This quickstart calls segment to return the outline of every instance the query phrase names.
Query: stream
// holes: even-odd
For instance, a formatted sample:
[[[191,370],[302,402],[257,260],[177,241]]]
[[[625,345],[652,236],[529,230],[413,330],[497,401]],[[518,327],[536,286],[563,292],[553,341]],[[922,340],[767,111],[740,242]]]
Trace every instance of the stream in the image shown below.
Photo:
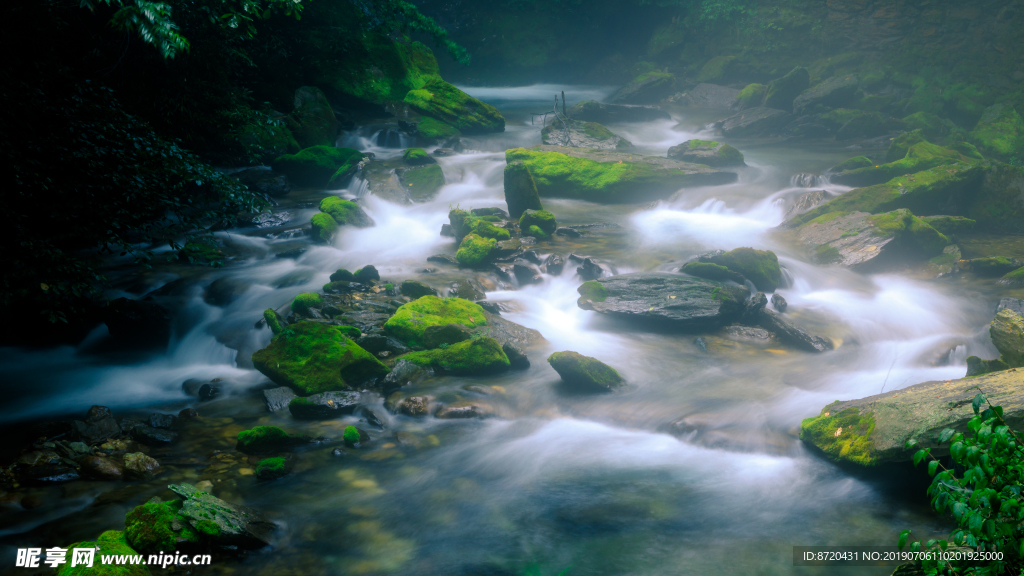
[[[486,298],[505,305],[504,318],[539,331],[547,341],[529,350],[531,369],[485,378],[441,377],[430,382],[430,393],[443,402],[471,386],[499,417],[482,420],[416,419],[376,410],[389,420],[369,451],[331,456],[338,443],[302,451],[294,474],[269,483],[257,483],[247,457],[232,450],[238,431],[262,424],[334,439],[358,417],[312,423],[265,411],[260,393],[268,381],[251,367],[250,354],[270,343],[271,331],[253,327],[264,308],[281,308],[300,292],[319,291],[333,270],[375,264],[384,280],[416,279],[441,289],[468,272],[425,261],[433,253],[455,254],[454,239],[438,235],[450,208],[505,207],[502,179],[505,149],[539,144],[540,124],[531,124],[531,113],[550,109],[552,95],[564,88],[570,102],[608,96],[606,87],[463,88],[503,112],[507,132],[466,139],[466,153],[438,159],[449,183],[432,202],[400,207],[369,195],[358,178],[346,190],[294,190],[275,209],[292,217],[282,227],[238,228],[217,233],[234,257],[223,269],[160,264],[143,275],[117,276],[127,262],[111,262],[112,298],[159,292],[177,304],[172,342],[165,352],[109,352],[101,326],[79,346],[44,350],[0,349],[5,379],[18,384],[0,418],[5,426],[84,412],[93,404],[108,406],[119,416],[199,409],[201,433],[183,434],[182,441],[160,452],[165,471],[151,481],[121,485],[88,481],[39,489],[37,509],[0,513],[0,557],[13,556],[16,547],[63,545],[122,527],[124,514],[171,483],[211,481],[214,496],[261,509],[282,527],[271,549],[214,565],[219,574],[293,574],[512,575],[535,569],[539,574],[608,575],[827,574],[830,568],[793,567],[793,545],[893,545],[900,530],[913,527],[920,538],[948,533],[949,524],[929,511],[921,478],[859,474],[836,466],[803,445],[797,437],[800,422],[834,400],[858,398],[931,380],[961,378],[967,355],[998,356],[986,332],[997,297],[990,286],[927,280],[908,272],[868,275],[814,264],[772,234],[794,197],[815,188],[839,195],[849,189],[811,177],[855,154],[841,148],[803,148],[780,142],[730,140],[747,158],[735,184],[684,190],[671,199],[647,205],[602,205],[567,199],[543,199],[562,225],[604,223],[578,239],[556,236],[536,248],[541,255],[574,253],[595,257],[618,273],[674,269],[701,252],[745,246],[776,251],[790,282],[779,291],[802,326],[838,344],[829,354],[810,354],[726,333],[682,334],[637,331],[577,308],[575,265],[527,287],[497,286]],[[607,126],[646,155],[664,156],[668,147],[694,137],[715,137],[704,125],[721,114],[706,110],[673,109],[673,120]],[[615,367],[629,384],[622,392],[596,396],[565,393],[544,358],[559,350],[576,350]],[[326,193],[358,198],[376,227],[344,230],[329,247],[293,232],[307,222]],[[223,378],[225,392],[208,403],[184,395],[180,384],[189,379]],[[204,287],[224,277],[244,286],[228,306],[214,307],[203,300]],[[403,150],[378,146],[375,134],[365,129],[344,135],[338,142],[389,159]],[[889,575],[891,567],[846,568],[844,574]],[[293,248],[307,248],[297,259],[275,256]]]

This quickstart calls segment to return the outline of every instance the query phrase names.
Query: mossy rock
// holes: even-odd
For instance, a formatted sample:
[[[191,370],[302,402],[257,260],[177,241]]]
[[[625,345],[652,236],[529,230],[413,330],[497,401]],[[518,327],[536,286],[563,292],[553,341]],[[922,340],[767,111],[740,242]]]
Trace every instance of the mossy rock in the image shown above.
[[[743,285],[745,281],[744,276],[725,267],[717,264],[704,262],[691,262],[684,265],[679,271],[692,276],[719,281],[732,281]]]
[[[460,342],[441,348],[408,354],[402,357],[421,367],[430,368],[454,375],[475,376],[494,374],[509,370],[510,363],[499,342],[491,337],[484,336]]]
[[[261,460],[257,465],[255,472],[256,476],[261,480],[268,481],[278,479],[285,476],[291,472],[292,468],[290,460],[284,457],[272,457]]]
[[[974,129],[970,133],[970,139],[983,154],[1003,159],[1024,155],[1024,121],[1012,105],[1006,104],[995,104],[985,110]]]
[[[400,289],[402,294],[411,298],[416,299],[425,296],[437,296],[438,294],[436,290],[421,282],[413,280],[407,280],[402,283]]]
[[[418,202],[425,202],[434,199],[445,184],[446,180],[441,166],[436,164],[430,164],[406,168],[401,168],[395,171],[399,181],[412,200]]]
[[[66,547],[64,557],[65,561],[56,571],[57,576],[150,576],[151,572],[147,566],[142,564],[106,565],[101,563],[99,555],[143,556],[129,545],[123,531],[105,531],[95,541],[77,542]],[[74,548],[96,548],[93,567],[83,564],[72,566],[72,556]]]
[[[999,359],[986,360],[976,356],[970,356],[966,358],[967,370],[965,377],[973,377],[1009,369],[1010,367],[1006,363]]]
[[[902,244],[918,251],[926,257],[930,257],[942,253],[943,249],[950,244],[948,237],[938,231],[906,209],[902,209],[891,212],[867,217],[875,226],[881,236],[896,235]]]
[[[404,150],[402,156],[404,162],[411,165],[420,165],[436,163],[436,160],[429,155],[426,151],[421,148],[414,148],[416,147]]]
[[[757,83],[752,83],[744,87],[737,96],[736,99],[741,108],[746,108],[759,106],[763,100],[767,89],[765,85]]]
[[[640,74],[610,97],[607,103],[618,104],[653,104],[671,95],[675,81],[675,75],[657,70],[652,70]]]
[[[928,142],[921,130],[913,130],[902,134],[892,140],[886,152],[885,163],[893,162],[905,158],[907,154],[912,146],[921,142]]]
[[[961,268],[972,272],[980,276],[991,277],[996,277],[1005,275],[1024,266],[1024,263],[1016,259],[1003,256],[993,256],[970,259],[963,262]]]
[[[496,226],[483,218],[473,218],[472,233],[485,238],[489,238],[500,241],[511,239],[511,234],[507,229]]]
[[[993,343],[1001,355],[1000,359],[1009,366],[1014,368],[1024,366],[1024,318],[1018,313],[1010,309],[1003,309],[997,313],[990,325],[990,334]]]
[[[1004,275],[1000,280],[1000,284],[1015,286],[1024,285],[1024,268],[1020,268]]]
[[[464,237],[456,253],[456,258],[459,263],[466,266],[478,266],[487,262],[490,255],[497,244],[496,239],[484,238],[474,233],[470,233]]]
[[[569,119],[567,125],[559,119],[555,119],[541,130],[542,144],[559,145],[566,145],[568,140],[573,146],[591,149],[626,150],[633,147],[632,143],[616,134],[600,123],[595,122]]]
[[[768,84],[762,105],[766,107],[792,112],[794,99],[810,86],[810,76],[808,70],[803,67],[796,67],[784,76],[774,80]]]
[[[269,346],[254,353],[252,357],[254,367],[277,384],[291,387],[299,394],[305,396],[321,392],[341,390],[362,385],[366,382],[388,374],[388,369],[379,360],[354,342],[337,326],[309,321],[293,323],[273,337]]]
[[[294,110],[286,119],[287,126],[300,146],[304,148],[321,145],[334,146],[338,131],[338,122],[328,100],[322,91],[315,87],[305,86],[297,89],[294,96]]]
[[[265,161],[269,161],[279,156],[287,154],[294,154],[300,151],[301,147],[283,119],[275,119],[264,122],[254,122],[247,124],[240,128],[236,135],[236,139],[240,142],[247,152]]]
[[[301,293],[294,298],[290,306],[293,312],[300,314],[306,314],[312,308],[321,306],[323,302],[322,298],[318,293]]]
[[[612,368],[594,358],[583,355],[573,351],[565,351],[552,353],[547,360],[551,367],[556,371],[567,386],[578,391],[591,392],[607,392],[619,387],[624,383],[621,376]]]
[[[354,274],[346,269],[341,268],[332,273],[329,278],[331,282],[343,281],[347,281],[351,282],[356,280]]]
[[[374,226],[374,222],[365,212],[360,205],[352,201],[343,199],[335,196],[330,196],[321,200],[319,207],[321,213],[329,214],[335,221],[339,225],[349,225],[362,228]]]
[[[957,130],[956,125],[949,120],[940,117],[930,112],[919,111],[902,119],[910,130],[920,130],[923,137],[931,141],[936,142],[942,140]]]
[[[199,543],[200,538],[188,521],[179,514],[183,503],[178,500],[160,502],[147,502],[129,511],[125,518],[125,532],[126,542],[135,550],[143,554],[156,554],[178,550],[180,546]]]
[[[309,442],[309,438],[301,435],[291,434],[276,426],[257,426],[249,430],[245,430],[238,433],[236,449],[247,454],[264,454],[290,450],[295,447]]]
[[[938,166],[962,163],[970,165],[976,162],[956,151],[932,144],[926,141],[921,141],[909,147],[904,157],[898,160],[876,166],[869,166],[841,172],[833,176],[831,180],[833,183],[852,186],[867,186],[883,183],[899,176],[918,173]]]
[[[836,141],[846,141],[856,139],[864,139],[878,137],[894,131],[905,129],[905,124],[900,120],[888,116],[879,112],[872,112],[860,111],[839,128],[835,136]]]
[[[363,17],[353,5],[350,20],[353,32],[344,33],[346,39],[345,58],[336,59],[320,68],[321,84],[354,99],[380,104],[402,100],[409,91],[421,88],[431,79],[440,78],[437,61],[430,48],[419,42],[394,41],[384,29],[370,30],[359,29],[356,23]]]
[[[874,443],[871,437],[875,427],[875,420],[872,413],[861,414],[860,410],[854,406],[838,412],[833,412],[833,405],[825,407],[818,417],[805,419],[801,422],[800,438],[820,449],[830,460],[851,462],[865,466],[873,466],[879,462],[873,453]]]
[[[782,275],[776,254],[772,251],[758,250],[751,248],[738,248],[731,251],[707,257],[702,257],[700,261],[722,266],[744,277],[752,282],[758,290],[766,292],[774,292],[782,280]]]
[[[421,114],[438,119],[454,127],[464,134],[480,134],[494,132],[503,132],[505,128],[505,120],[497,109],[469,95],[443,80],[437,78],[429,81],[420,89],[408,91],[404,99],[405,103]]]
[[[469,211],[456,208],[449,211],[449,221],[456,238],[460,240],[468,234],[472,232],[472,228],[476,221]]]
[[[608,292],[604,285],[594,280],[590,280],[585,282],[577,288],[577,292],[581,295],[578,302],[602,302],[606,300],[608,296]]]
[[[527,209],[536,210],[543,210],[536,184],[527,167],[519,160],[506,165],[503,175],[504,193],[509,212],[510,218],[519,218]]]
[[[453,126],[445,122],[429,117],[423,117],[417,125],[417,137],[421,142],[434,143],[447,140],[459,136],[460,134],[459,130]]]
[[[370,284],[377,281],[380,281],[380,275],[378,270],[372,265],[368,265],[356,270],[353,274],[354,280],[365,284]]]
[[[874,166],[874,163],[868,158],[864,156],[856,156],[845,161],[831,168],[830,171],[836,173],[854,170]]]
[[[222,263],[225,256],[224,254],[211,239],[202,238],[187,241],[178,254],[178,260],[192,264],[212,266],[218,266]]]
[[[400,307],[384,326],[385,330],[391,335],[410,346],[425,346],[424,333],[428,327],[450,324],[460,324],[471,329],[488,324],[485,313],[478,304],[459,298],[442,298],[427,295]]]
[[[727,144],[711,141],[691,139],[669,149],[667,156],[680,161],[707,165],[712,167],[741,166],[745,165],[743,154],[735,148]]]
[[[530,225],[524,230],[522,230],[522,235],[535,238],[539,240],[546,240],[551,236],[538,226],[536,225]]]
[[[730,70],[737,58],[731,55],[719,56],[714,57],[704,64],[697,76],[696,82],[701,83],[715,83],[726,79]]]
[[[271,330],[274,335],[278,334],[283,330],[284,320],[273,308],[269,308],[264,310],[263,316],[267,325]]]
[[[340,228],[337,222],[331,215],[321,212],[314,215],[311,219],[311,229],[310,234],[314,242],[321,243],[330,243],[336,236]]]
[[[941,233],[948,236],[963,234],[971,233],[976,225],[976,221],[965,217],[959,216],[935,215],[937,216],[922,216],[921,220],[927,223]]]
[[[551,146],[538,146],[531,149],[518,148],[506,150],[506,162],[522,161],[534,179],[540,197],[563,197],[610,203],[635,203],[668,197],[684,187],[726,184],[737,180],[736,174],[717,170],[708,166],[682,162],[664,157],[649,157],[619,152]]]
[[[545,236],[553,234],[557,228],[557,221],[552,213],[544,210],[537,211],[531,210],[526,210],[519,219],[520,230],[526,230],[533,226],[535,226],[545,233]]]
[[[980,185],[968,190],[970,203],[965,215],[977,221],[979,227],[989,233],[1000,233],[1019,234],[1024,233],[1024,200],[1021,195],[1024,190],[1024,167],[992,162],[984,170]]]
[[[357,150],[323,145],[308,147],[296,154],[279,156],[271,164],[272,170],[286,174],[291,181],[300,186],[317,187],[342,187],[356,170],[359,162],[366,156]]]

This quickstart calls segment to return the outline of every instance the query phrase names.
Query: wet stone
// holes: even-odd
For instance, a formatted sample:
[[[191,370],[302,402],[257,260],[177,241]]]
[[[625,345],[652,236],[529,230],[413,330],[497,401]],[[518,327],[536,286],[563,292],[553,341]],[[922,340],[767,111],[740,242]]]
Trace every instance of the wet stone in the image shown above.
[[[177,416],[170,414],[153,413],[149,418],[149,424],[151,427],[165,429],[170,429],[176,426],[177,422]]]
[[[291,388],[285,386],[266,390],[263,391],[264,402],[269,412],[276,412],[287,409],[289,403],[296,395]]]
[[[172,443],[177,440],[178,434],[172,431],[155,428],[144,424],[135,424],[131,429],[132,438],[138,442],[150,446],[166,445]]]
[[[325,392],[319,394],[315,394],[304,398],[300,397],[293,398],[288,405],[289,410],[293,417],[298,419],[321,420],[335,418],[353,413],[360,406],[360,394],[356,392]]]

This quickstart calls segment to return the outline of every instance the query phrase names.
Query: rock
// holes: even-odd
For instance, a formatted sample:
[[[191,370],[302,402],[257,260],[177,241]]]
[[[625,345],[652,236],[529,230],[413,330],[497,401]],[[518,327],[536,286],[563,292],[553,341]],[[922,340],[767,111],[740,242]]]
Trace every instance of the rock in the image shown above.
[[[565,263],[563,258],[556,254],[550,254],[545,260],[543,266],[545,272],[552,276],[560,276],[564,269]]]
[[[502,349],[509,360],[511,370],[522,370],[530,368],[530,362],[527,356],[520,348],[509,342],[502,343]]]
[[[349,200],[345,200],[335,196],[330,196],[321,200],[319,206],[319,210],[323,213],[330,215],[339,226],[349,225],[359,228],[364,228],[373,227],[376,223],[365,212],[359,204]]]
[[[1024,366],[1024,317],[1019,313],[1007,307],[998,312],[990,325],[989,331],[993,343],[1001,355],[1000,359],[1011,367],[1019,367]]]
[[[732,286],[714,281],[667,273],[633,273],[614,276],[584,283],[578,290],[581,295],[577,303],[580,308],[636,323],[666,326],[678,329],[700,329],[727,324],[739,318],[743,310],[743,304],[749,293],[746,288]]]
[[[148,422],[150,426],[154,428],[169,429],[176,427],[177,421],[177,416],[170,414],[155,413],[150,415]]]
[[[324,392],[306,397],[296,397],[289,400],[288,409],[294,418],[310,420],[326,420],[354,413],[360,404],[360,394],[356,392]]]
[[[486,298],[485,292],[482,286],[477,281],[470,279],[464,279],[450,283],[447,296],[460,298],[474,302]]]
[[[863,212],[837,212],[825,215],[800,226],[796,231],[798,239],[809,251],[818,264],[836,264],[855,269],[862,270],[879,267],[899,258],[926,258],[941,254],[945,246],[950,244],[948,239],[905,209],[872,216]]]
[[[429,257],[427,259],[428,262],[433,262],[446,264],[457,265],[458,261],[455,257],[445,254],[437,254]]]
[[[421,114],[440,120],[454,127],[464,134],[470,135],[505,131],[505,120],[497,109],[472,97],[438,77],[427,82],[421,89],[411,90],[404,98],[405,103]]]
[[[436,290],[421,282],[413,280],[407,280],[402,283],[400,287],[400,293],[414,299],[427,295],[437,296],[438,294]]]
[[[668,100],[673,103],[686,106],[705,108],[721,108],[726,109],[734,106],[740,93],[738,89],[706,83],[700,83],[689,91],[672,96]]]
[[[623,383],[622,379],[615,370],[596,359],[571,351],[553,353],[548,359],[549,363],[562,379],[565,384],[574,390],[582,392],[607,392],[620,387]]]
[[[702,164],[714,167],[731,166],[745,166],[743,155],[735,148],[730,145],[714,141],[698,140],[688,140],[680,144],[669,148],[667,156],[673,159],[691,163]]]
[[[613,123],[648,122],[663,119],[671,119],[670,114],[655,106],[610,104],[587,100],[576,104],[567,110],[566,115],[574,120],[606,124]]]
[[[596,122],[590,122],[570,119],[567,123],[563,122],[557,118],[541,130],[542,144],[557,146],[567,146],[592,149],[621,150],[632,148],[632,143],[612,132],[606,127]]]
[[[815,190],[803,194],[796,198],[789,207],[784,218],[789,219],[813,209],[821,205],[830,200],[833,196],[824,190]]]
[[[931,216],[924,216],[920,218],[941,233],[948,236],[967,233],[971,232],[975,228],[976,221],[971,219],[959,216],[937,215]]]
[[[970,378],[927,382],[857,400],[835,402],[825,407],[817,417],[805,419],[801,424],[800,436],[803,441],[818,448],[831,460],[872,466],[887,462],[909,462],[917,449],[931,448],[932,455],[942,457],[948,454],[948,444],[939,446],[935,439],[945,427],[966,433],[968,423],[974,416],[972,400],[980,389],[1004,410],[1003,417],[1012,429],[1019,429],[1024,422],[1024,371],[1007,371]],[[905,449],[905,443],[912,438],[919,443],[911,449]]]
[[[375,354],[379,354],[383,352],[387,352],[391,354],[400,354],[408,351],[408,347],[398,340],[390,336],[382,328],[374,327],[367,333],[355,339],[354,342],[368,352]]]
[[[985,360],[975,356],[968,356],[966,360],[967,370],[965,377],[971,377],[1009,369],[1010,368],[1006,363],[999,359]]]
[[[859,77],[852,74],[834,76],[825,80],[813,87],[802,91],[792,102],[793,112],[798,115],[804,114],[805,110],[810,110],[819,105],[824,107],[835,108],[841,107],[852,101],[860,83]]]
[[[740,110],[747,109],[753,107],[760,106],[764,99],[767,87],[759,83],[751,83],[746,86],[736,95],[735,100],[731,107]]]
[[[973,272],[976,275],[984,277],[996,277],[1005,275],[1024,266],[1024,263],[1017,259],[1000,256],[993,256],[991,257],[977,258],[966,260],[959,260],[958,265],[961,270]]]
[[[273,171],[285,174],[294,183],[298,186],[324,188],[330,186],[340,188],[344,187],[356,171],[358,163],[366,156],[357,150],[324,145],[317,145],[303,149],[296,154],[286,154],[278,157],[271,164]]]
[[[221,385],[210,383],[204,383],[198,388],[197,395],[200,401],[204,401],[211,400],[219,395],[221,391]]]
[[[556,229],[555,235],[559,235],[574,238],[578,238],[583,235],[577,230],[573,228],[569,227],[561,227]]]
[[[738,325],[724,327],[723,332],[725,337],[731,340],[743,342],[750,342],[760,344],[767,344],[777,341],[776,336],[771,332],[761,328]]]
[[[426,416],[429,412],[428,410],[430,401],[430,397],[420,396],[405,398],[399,405],[399,411],[407,416],[418,417]]]
[[[585,281],[596,280],[604,275],[604,269],[589,257],[584,258],[580,266],[575,269],[580,278]]]
[[[396,169],[395,174],[404,190],[414,202],[427,202],[434,199],[446,183],[445,177],[441,166],[434,164]]]
[[[130,478],[134,479],[147,480],[153,477],[160,467],[159,461],[140,452],[126,453],[123,457],[125,474]]]
[[[1013,298],[1002,298],[997,305],[995,312],[997,314],[1004,309],[1008,309],[1024,316],[1024,300]]]
[[[762,327],[774,333],[784,343],[804,351],[818,353],[834,349],[833,343],[829,340],[821,337],[808,334],[790,323],[775,312],[762,308],[759,317],[759,322]]]
[[[299,393],[306,395],[355,387],[385,375],[389,370],[371,354],[347,337],[341,327],[310,321],[302,321],[290,325],[273,338],[269,346],[254,353],[252,357],[253,364],[259,371],[278,384],[291,387]]]
[[[782,275],[776,254],[771,251],[756,250],[752,248],[738,248],[728,252],[717,252],[707,255],[703,255],[698,258],[698,262],[717,264],[741,275],[752,282],[759,291],[772,292],[782,283]]]
[[[122,345],[133,347],[164,347],[169,343],[171,328],[171,314],[167,309],[151,300],[134,300],[127,298],[118,298],[110,302],[103,310],[103,320],[107,327],[112,338]]]
[[[974,128],[970,133],[970,139],[984,155],[1005,158],[1020,154],[1024,149],[1024,121],[1014,107],[1008,103],[1000,103],[987,107]]]
[[[289,403],[296,395],[291,388],[284,386],[266,390],[263,391],[264,402],[267,408],[271,412],[277,412],[286,409]]]
[[[292,458],[280,457],[273,457],[261,460],[256,467],[255,474],[258,479],[264,481],[272,481],[284,477],[292,471],[294,465]]]
[[[155,428],[144,424],[136,424],[131,430],[132,438],[137,441],[148,446],[157,446],[170,444],[177,440],[178,434],[172,431]]]
[[[607,100],[612,104],[650,104],[655,103],[671,95],[675,79],[674,75],[664,72],[654,71],[640,75],[624,86]]]
[[[407,354],[404,359],[424,368],[430,368],[443,373],[462,376],[471,376],[488,375],[506,371],[510,368],[510,361],[502,349],[502,344],[490,336],[482,336],[441,348]]]
[[[263,454],[286,451],[297,446],[309,443],[313,440],[307,436],[291,434],[276,426],[257,426],[251,429],[239,432],[236,449],[247,454]]]
[[[679,269],[679,272],[693,276],[722,282],[729,281],[744,285],[746,280],[743,275],[733,271],[721,265],[708,262],[689,262]]]
[[[456,253],[456,259],[460,265],[471,267],[480,267],[493,259],[492,252],[498,243],[494,238],[485,238],[471,232],[463,238]]]
[[[487,405],[475,401],[464,400],[453,404],[440,407],[435,413],[435,417],[441,419],[456,419],[479,418],[485,418],[493,415],[493,410]]]
[[[808,88],[810,76],[806,68],[796,67],[784,76],[768,83],[762,106],[792,112],[794,108],[794,102],[797,97]]]
[[[18,471],[18,477],[20,482],[30,485],[44,485],[55,484],[73,481],[80,479],[79,469],[65,464],[40,464],[42,465],[32,466]]]
[[[669,197],[681,188],[725,184],[735,181],[738,177],[733,173],[720,171],[703,165],[686,163],[667,158],[651,157],[628,153],[555,146],[537,146],[531,149],[517,148],[506,150],[506,162],[522,161],[532,175],[540,197],[563,197],[610,203],[639,203]]]
[[[88,444],[97,444],[109,438],[116,438],[122,433],[122,429],[107,407],[99,406],[92,406],[87,413],[85,421],[73,421],[71,435],[76,438]]]
[[[517,220],[527,209],[536,210],[543,210],[536,184],[528,168],[520,161],[508,162],[504,170],[504,191],[505,199],[509,209],[509,216]]]
[[[438,348],[444,345],[449,345],[468,340],[474,335],[471,329],[462,324],[452,323],[454,324],[438,325],[429,326],[425,329],[423,339],[423,344],[426,348],[431,349]]]
[[[777,132],[790,121],[791,115],[785,111],[766,107],[752,107],[720,121],[717,125],[725,136],[732,137],[746,137],[763,135]]]
[[[173,485],[167,486],[184,499],[179,514],[189,520],[197,530],[215,545],[224,547],[233,546],[248,550],[261,548],[269,544],[271,536],[275,528],[274,524],[261,513],[253,509],[234,505],[199,490],[189,484]],[[215,524],[216,528],[203,526],[207,523]]]
[[[917,173],[940,166],[961,164],[968,165],[973,165],[976,161],[965,156],[954,150],[948,149],[922,141],[910,146],[904,156],[900,157],[894,161],[876,166],[872,165],[843,171],[833,175],[831,179],[831,183],[852,186],[869,186],[886,182],[898,177],[913,174],[916,182]]]
[[[323,92],[315,87],[304,86],[297,89],[294,96],[294,110],[286,119],[286,124],[300,146],[304,148],[320,145],[334,146],[338,131],[338,124],[335,114]]]
[[[227,306],[248,290],[251,284],[229,277],[224,277],[214,281],[204,290],[203,298],[206,303],[215,306],[222,307]]]
[[[124,475],[124,470],[121,464],[103,456],[91,455],[83,458],[78,462],[83,473],[89,476],[103,480],[121,480]]]
[[[788,304],[784,297],[778,294],[773,294],[771,298],[771,302],[774,308],[779,312],[787,312]]]
[[[519,286],[525,286],[531,284],[538,284],[543,282],[539,268],[531,263],[520,259],[513,262],[513,274]]]
[[[261,168],[249,168],[232,174],[231,175],[245,185],[251,190],[258,193],[273,197],[279,197],[287,195],[291,190],[291,185],[287,177],[283,174],[277,174],[269,170]]]
[[[425,369],[405,359],[400,359],[392,368],[390,373],[385,378],[382,385],[383,394],[388,395],[406,385],[412,383],[434,376],[433,369]]]
[[[905,125],[901,121],[878,112],[859,112],[842,125],[836,133],[836,141],[845,141],[855,139],[862,139],[873,138],[903,129]]]
[[[424,296],[399,308],[391,318],[383,325],[386,331],[406,344],[412,346],[425,346],[425,333],[428,327],[450,324],[460,324],[472,329],[478,326],[485,326],[488,322],[484,311],[479,305],[459,298],[440,298],[432,296]]]

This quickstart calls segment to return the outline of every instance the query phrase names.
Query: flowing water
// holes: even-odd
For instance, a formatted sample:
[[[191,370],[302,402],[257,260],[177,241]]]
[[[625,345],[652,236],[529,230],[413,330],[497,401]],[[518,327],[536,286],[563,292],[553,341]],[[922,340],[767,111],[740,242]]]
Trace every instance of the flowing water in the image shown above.
[[[105,328],[98,328],[80,347],[38,351],[0,349],[9,390],[6,423],[83,413],[92,403],[110,406],[119,417],[196,406],[204,418],[186,427],[182,442],[157,454],[166,471],[152,482],[118,485],[86,481],[38,491],[41,507],[0,516],[0,542],[5,557],[17,547],[62,545],[122,526],[124,513],[173,482],[211,481],[214,495],[262,509],[282,525],[272,549],[220,564],[218,571],[246,574],[517,574],[536,566],[545,576],[571,566],[570,574],[824,574],[828,570],[792,567],[792,545],[892,545],[901,529],[913,527],[918,535],[940,534],[949,527],[927,510],[923,489],[910,470],[881,478],[838,468],[807,449],[794,436],[800,422],[836,399],[857,398],[922,382],[964,376],[966,355],[996,356],[985,331],[996,297],[981,286],[930,281],[907,274],[860,275],[840,268],[814,266],[772,234],[796,196],[815,188],[837,195],[847,190],[814,176],[851,155],[849,150],[803,149],[767,142],[733,142],[748,159],[733,185],[685,190],[669,200],[645,206],[605,206],[570,200],[544,199],[561,224],[605,223],[582,238],[555,237],[538,252],[594,256],[617,272],[671,270],[701,251],[749,246],[776,251],[790,281],[780,292],[801,324],[836,341],[838,350],[818,356],[729,337],[728,333],[703,334],[706,352],[688,335],[633,330],[577,308],[575,267],[528,287],[498,286],[487,298],[509,306],[505,318],[540,331],[547,341],[529,351],[531,369],[490,378],[437,378],[428,389],[440,401],[474,393],[500,416],[478,422],[392,417],[367,450],[335,458],[332,444],[300,453],[296,473],[271,483],[257,483],[251,472],[254,461],[232,451],[236,432],[262,423],[335,439],[356,417],[312,424],[265,412],[259,395],[267,380],[251,368],[250,354],[269,343],[270,331],[253,327],[263,308],[282,308],[297,293],[320,289],[334,269],[374,264],[386,280],[418,279],[439,288],[467,273],[425,262],[431,253],[454,253],[454,240],[438,235],[450,207],[503,207],[504,149],[539,143],[539,128],[530,113],[550,110],[554,86],[468,90],[499,107],[507,119],[507,132],[468,140],[466,154],[438,159],[450,183],[429,203],[401,207],[367,195],[362,181],[329,193],[359,198],[378,226],[344,231],[331,246],[313,246],[291,230],[308,221],[324,191],[295,191],[280,203],[293,220],[280,227],[239,229],[218,233],[233,258],[225,269],[198,269],[168,263],[143,276],[125,276],[112,296],[138,296],[155,290],[176,304],[174,335],[166,352],[126,354],[104,350]],[[619,370],[630,386],[615,395],[585,396],[564,392],[544,358],[566,348],[597,357]],[[609,126],[646,154],[659,155],[683,140],[714,135],[703,127],[712,112],[676,110],[672,120]],[[374,128],[347,135],[340,142],[386,158],[400,154],[402,141]],[[183,380],[224,378],[226,391],[220,398],[197,405],[180,391]],[[204,288],[220,277],[241,281],[240,295],[224,308],[203,301]],[[571,100],[602,97],[610,91],[600,87],[567,88]],[[846,568],[849,574],[888,574],[892,567]],[[274,256],[297,247],[309,248],[297,259]]]

